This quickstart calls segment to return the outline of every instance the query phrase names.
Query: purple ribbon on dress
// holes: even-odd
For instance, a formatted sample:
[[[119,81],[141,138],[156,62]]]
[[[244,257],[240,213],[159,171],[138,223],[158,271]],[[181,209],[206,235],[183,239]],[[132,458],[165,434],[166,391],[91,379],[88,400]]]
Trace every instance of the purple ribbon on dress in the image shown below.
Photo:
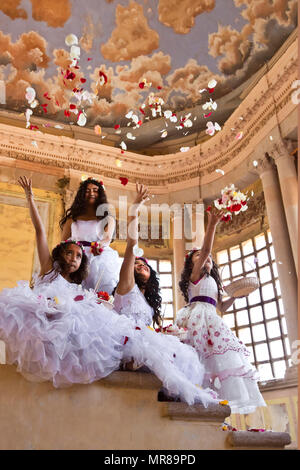
[[[216,307],[217,304],[216,300],[210,297],[206,296],[194,296],[190,301],[190,303],[195,302],[204,302],[209,303]]]
[[[78,243],[79,243],[83,246],[87,246],[85,247],[90,246],[91,246],[91,242],[85,241],[79,241]]]

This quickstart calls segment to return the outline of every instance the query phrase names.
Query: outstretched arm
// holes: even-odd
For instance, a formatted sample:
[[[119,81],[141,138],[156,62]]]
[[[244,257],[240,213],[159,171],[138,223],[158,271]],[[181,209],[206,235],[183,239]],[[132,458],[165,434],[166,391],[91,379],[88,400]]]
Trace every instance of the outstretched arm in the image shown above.
[[[24,190],[28,203],[30,212],[30,216],[34,227],[35,228],[37,245],[39,259],[41,267],[41,274],[48,272],[52,267],[52,259],[49,250],[45,230],[42,221],[35,204],[32,189],[32,181],[25,176],[20,177],[18,181],[20,185]]]
[[[222,301],[218,302],[217,307],[217,308],[221,313],[222,314],[228,310],[234,302],[237,299],[233,297],[230,297],[230,298],[224,301]]]
[[[135,255],[133,253],[133,247],[137,244],[138,240],[138,212],[141,205],[148,199],[149,195],[148,189],[142,185],[137,184],[136,187],[137,194],[134,203],[130,206],[129,211],[128,226],[127,239],[127,243],[124,258],[120,272],[120,279],[116,291],[119,295],[124,295],[129,292],[133,288],[135,283],[134,272]]]
[[[206,260],[211,252],[214,240],[215,232],[217,224],[219,223],[225,212],[217,210],[213,207],[209,213],[208,211],[208,224],[200,254],[200,256],[195,260],[190,280],[194,282],[198,281],[201,275],[201,271]]]

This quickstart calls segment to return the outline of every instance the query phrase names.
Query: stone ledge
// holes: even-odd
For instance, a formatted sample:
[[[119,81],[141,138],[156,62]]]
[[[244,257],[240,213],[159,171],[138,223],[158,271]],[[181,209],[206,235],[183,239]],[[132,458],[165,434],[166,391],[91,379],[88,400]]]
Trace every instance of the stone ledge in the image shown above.
[[[230,416],[231,410],[228,405],[210,404],[206,408],[201,404],[196,404],[191,406],[185,403],[172,402],[170,403],[165,403],[165,405],[163,413],[164,417],[168,417],[173,420],[189,420],[187,421],[195,420],[205,422],[218,422],[222,423],[226,417]]]
[[[269,448],[283,448],[291,443],[291,438],[289,433],[283,432],[278,432],[268,431],[262,432],[240,431],[229,431],[227,439],[227,443],[231,446],[237,448]]]
[[[102,385],[113,387],[117,387],[139,389],[159,389],[162,385],[160,380],[153,374],[149,372],[125,371],[117,371],[112,373],[108,376],[100,381]]]

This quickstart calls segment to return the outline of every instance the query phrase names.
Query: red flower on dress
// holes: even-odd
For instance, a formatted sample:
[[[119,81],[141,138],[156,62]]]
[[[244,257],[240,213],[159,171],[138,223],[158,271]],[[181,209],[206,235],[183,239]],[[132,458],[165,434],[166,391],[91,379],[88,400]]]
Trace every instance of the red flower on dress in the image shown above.
[[[210,339],[207,341],[208,345],[213,346],[213,341],[212,343],[211,339]]]
[[[105,301],[109,301],[109,297],[110,297],[108,293],[105,291],[101,291],[97,292],[97,294],[98,298]]]

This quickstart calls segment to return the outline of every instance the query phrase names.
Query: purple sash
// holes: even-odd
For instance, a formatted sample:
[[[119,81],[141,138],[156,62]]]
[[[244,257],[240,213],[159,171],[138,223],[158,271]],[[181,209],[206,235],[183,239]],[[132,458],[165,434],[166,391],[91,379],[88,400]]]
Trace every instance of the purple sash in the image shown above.
[[[85,241],[79,241],[78,243],[82,244],[81,245],[86,247],[91,246],[91,242]]]
[[[190,303],[195,302],[204,302],[209,303],[216,307],[217,303],[213,298],[205,296],[194,296],[190,301]]]

